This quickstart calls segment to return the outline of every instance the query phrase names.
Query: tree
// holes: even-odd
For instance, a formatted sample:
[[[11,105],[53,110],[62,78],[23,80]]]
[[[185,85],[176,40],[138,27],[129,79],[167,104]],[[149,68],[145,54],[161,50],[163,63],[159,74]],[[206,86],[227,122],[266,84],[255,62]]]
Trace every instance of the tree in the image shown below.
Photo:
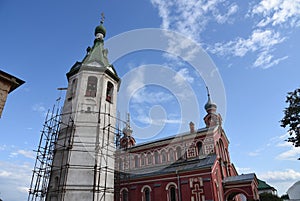
[[[300,145],[300,87],[292,92],[288,92],[288,94],[285,102],[288,103],[288,107],[284,109],[284,116],[282,120],[279,122],[281,122],[281,126],[285,128],[288,127],[288,131],[290,135],[290,136],[287,140],[288,142],[292,142],[292,143],[295,147],[299,147]],[[300,158],[297,159],[300,160]]]
[[[283,200],[276,195],[274,195],[271,193],[264,192],[266,193],[262,193],[258,196],[260,197],[260,201],[281,201]]]
[[[288,194],[285,194],[280,197],[280,198],[284,200],[289,200],[289,198]]]

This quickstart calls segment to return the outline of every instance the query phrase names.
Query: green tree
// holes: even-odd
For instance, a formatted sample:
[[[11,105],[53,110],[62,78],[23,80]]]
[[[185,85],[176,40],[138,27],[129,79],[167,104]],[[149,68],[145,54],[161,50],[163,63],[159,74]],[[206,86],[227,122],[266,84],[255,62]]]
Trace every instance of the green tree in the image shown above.
[[[270,193],[262,193],[258,196],[260,197],[260,201],[281,201],[283,200],[276,195],[274,195]]]
[[[287,140],[288,142],[292,142],[292,143],[295,147],[299,147],[300,145],[300,87],[292,92],[288,92],[288,94],[285,101],[288,105],[288,106],[284,111],[284,116],[282,120],[279,122],[281,122],[281,126],[285,128],[288,127],[288,131],[290,135],[290,136]],[[300,160],[300,158],[297,159]]]
[[[289,198],[288,194],[285,194],[280,197],[280,198],[285,200],[289,200]]]

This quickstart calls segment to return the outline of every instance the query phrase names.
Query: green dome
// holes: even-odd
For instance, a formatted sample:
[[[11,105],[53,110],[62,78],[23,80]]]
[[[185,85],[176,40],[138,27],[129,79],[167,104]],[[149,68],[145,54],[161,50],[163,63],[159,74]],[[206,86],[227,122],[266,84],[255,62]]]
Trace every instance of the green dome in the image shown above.
[[[99,33],[103,34],[103,36],[104,38],[106,34],[106,30],[102,23],[100,25],[95,28],[95,36]]]

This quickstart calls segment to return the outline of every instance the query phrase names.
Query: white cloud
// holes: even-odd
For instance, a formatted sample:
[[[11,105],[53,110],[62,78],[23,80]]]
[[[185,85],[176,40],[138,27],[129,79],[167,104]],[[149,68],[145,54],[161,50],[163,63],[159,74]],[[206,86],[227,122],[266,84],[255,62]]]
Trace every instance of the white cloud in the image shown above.
[[[18,149],[18,153],[24,156],[24,157],[34,159],[35,157],[35,153],[33,151],[19,150]]]
[[[289,160],[296,161],[300,156],[300,147],[296,147],[292,146],[291,149],[280,154],[276,157],[276,159],[281,160]]]
[[[2,172],[0,169],[0,177],[2,177],[6,178],[11,176],[12,175],[14,174],[11,172],[6,171],[2,170]]]
[[[273,26],[287,24],[292,27],[299,26],[300,12],[300,0],[262,0],[261,2],[253,7],[251,11],[252,15],[262,15],[264,18],[259,22],[257,26],[262,27],[266,26],[270,24]]]
[[[275,45],[282,43],[285,39],[285,37],[282,37],[279,32],[269,29],[265,30],[257,29],[254,30],[249,38],[246,39],[239,37],[231,41],[224,43],[217,43],[212,47],[208,47],[209,51],[215,54],[224,55],[231,55],[239,57],[243,57],[248,53],[252,53],[254,52],[258,54],[258,58],[256,60],[253,64],[254,67],[268,68],[274,65],[287,58],[286,56],[278,59],[274,60],[272,55],[270,53]]]
[[[33,151],[23,150],[17,150],[17,151],[10,153],[9,157],[10,156],[11,157],[15,157],[19,155],[21,155],[27,158],[29,158],[34,159],[35,157],[35,155]]]
[[[46,108],[44,107],[42,103],[38,103],[32,106],[33,111],[39,112],[42,113],[46,112]]]
[[[160,91],[152,91],[148,90],[145,88],[144,88],[140,90],[135,92],[132,96],[131,99],[133,103],[146,103],[153,104],[160,103],[164,103],[172,100],[173,96],[168,93],[167,93]]]
[[[259,178],[263,180],[266,180],[274,182],[275,181],[284,181],[299,180],[300,178],[300,172],[298,172],[292,169],[287,169],[283,171],[267,171],[269,172],[259,174]]]
[[[173,78],[173,81],[177,84],[181,86],[181,85],[187,81],[187,82],[192,83],[193,83],[194,79],[190,74],[188,69],[187,68],[183,68],[179,70]]]
[[[208,1],[188,0],[190,1],[182,0],[177,0],[173,1],[165,0],[151,0],[152,5],[158,9],[158,13],[162,20],[161,26],[163,29],[172,30],[178,32],[182,34],[186,37],[195,40],[199,42],[201,41],[200,34],[206,30],[207,25],[210,21],[214,21],[221,24],[228,22],[229,23],[233,21],[228,19],[238,11],[238,5],[234,3],[229,5],[227,4],[225,0],[212,0]],[[176,52],[176,55],[184,55],[184,57],[192,57],[195,53],[196,48],[191,48],[191,41],[180,38],[181,39],[175,38],[170,35],[169,38],[169,49]]]
[[[27,189],[26,191],[24,190],[30,185],[32,170],[32,164],[23,163],[23,164],[19,163],[19,164],[12,163],[0,161],[0,180],[1,198],[4,197],[8,200],[23,200],[27,199],[28,193]],[[16,189],[15,193],[11,193],[11,189]]]

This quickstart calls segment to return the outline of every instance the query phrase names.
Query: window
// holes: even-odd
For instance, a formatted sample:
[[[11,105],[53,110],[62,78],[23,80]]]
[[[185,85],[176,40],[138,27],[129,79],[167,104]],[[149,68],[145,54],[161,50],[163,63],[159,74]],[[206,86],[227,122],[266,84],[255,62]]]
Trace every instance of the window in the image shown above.
[[[175,159],[174,152],[172,148],[170,148],[169,151],[169,161],[171,162],[175,161]]]
[[[169,189],[169,200],[172,201],[176,201],[176,190],[175,186],[171,186]]]
[[[97,78],[94,76],[89,76],[88,79],[87,87],[85,96],[90,97],[96,97],[97,87]]]
[[[134,157],[135,168],[138,168],[139,167],[139,163],[138,156],[136,154]]]
[[[197,144],[198,155],[201,156],[199,155],[203,155],[203,148],[202,143],[200,140]]]
[[[145,201],[150,201],[150,189],[149,188],[145,188],[144,191],[144,193]]]
[[[148,153],[147,157],[148,161],[148,165],[151,165],[152,163],[152,157],[151,153]]]
[[[122,192],[122,201],[128,201],[128,192],[125,188]]]
[[[68,100],[70,100],[75,96],[77,85],[77,79],[73,79],[72,82],[71,87],[69,91]]]
[[[162,163],[166,162],[167,160],[167,155],[165,151],[164,150],[161,152],[162,158]]]
[[[159,154],[157,150],[156,152],[155,150],[154,155],[155,164],[159,164]]]
[[[176,150],[177,160],[181,159],[182,155],[181,147],[177,147]]]
[[[113,95],[114,87],[112,83],[111,82],[107,82],[106,98],[106,102],[107,101],[111,103],[112,103],[113,99]]]
[[[144,166],[145,164],[145,158],[144,154],[141,154],[141,165]]]
[[[123,170],[123,162],[121,158],[119,161],[119,170]]]

